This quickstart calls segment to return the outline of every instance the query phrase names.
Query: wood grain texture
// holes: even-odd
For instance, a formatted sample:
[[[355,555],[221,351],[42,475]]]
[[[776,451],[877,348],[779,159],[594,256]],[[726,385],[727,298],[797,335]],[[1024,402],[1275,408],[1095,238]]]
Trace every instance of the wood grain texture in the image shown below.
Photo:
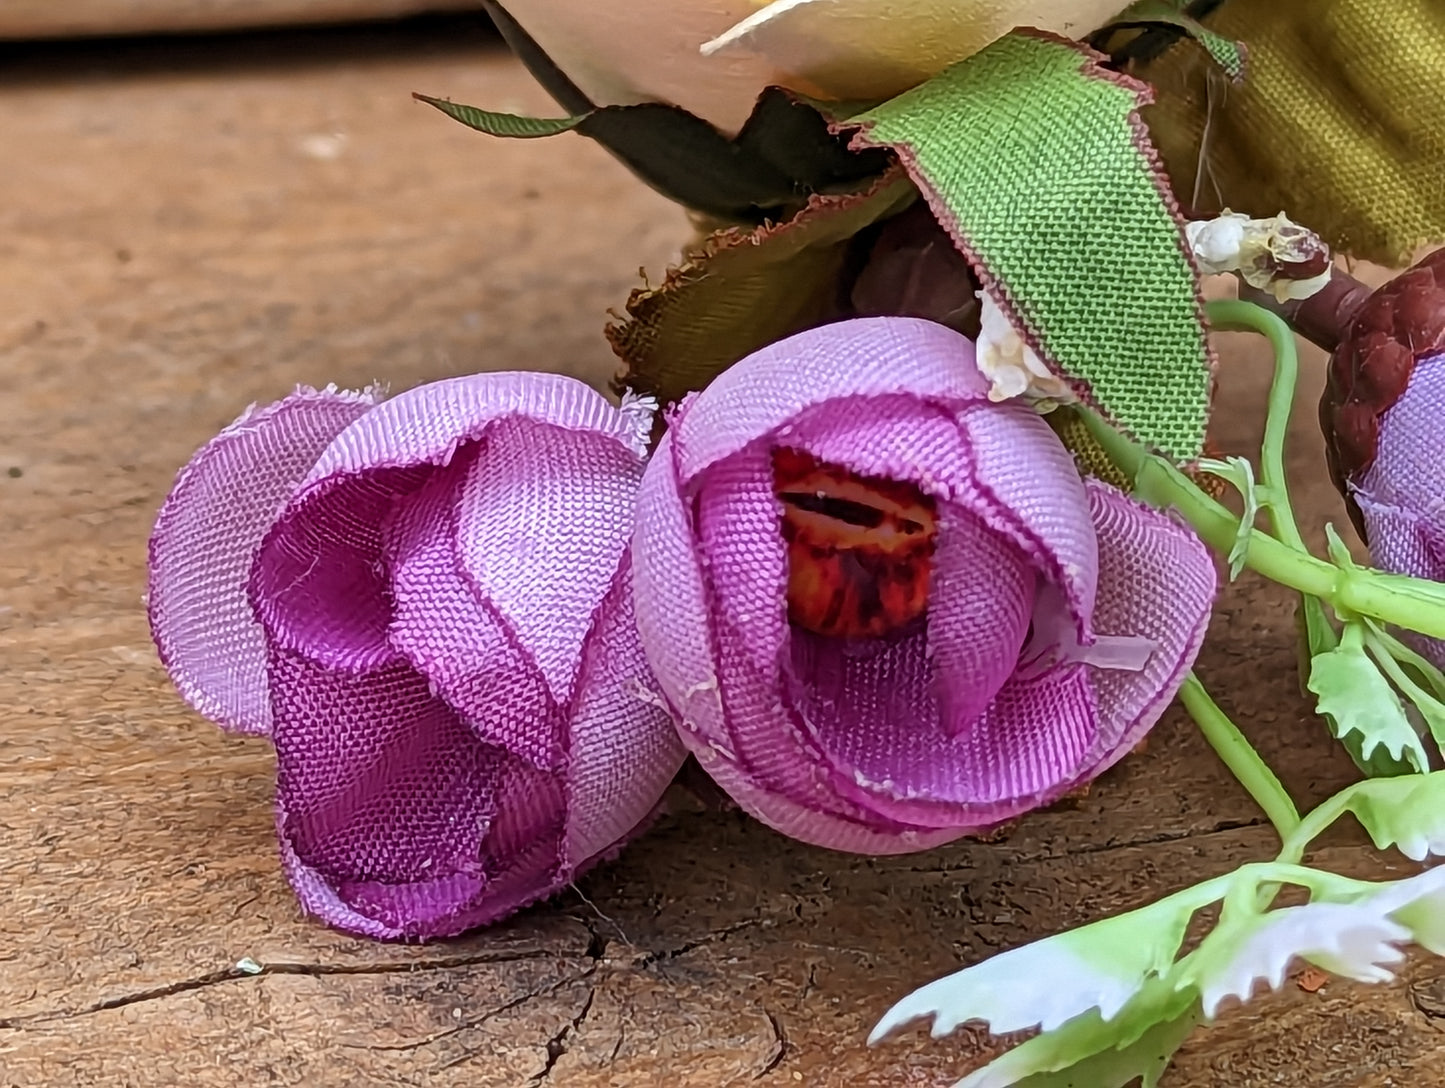
[[[1178,711],[1084,799],[1024,821],[1003,839],[874,861],[789,843],[740,815],[706,810],[682,792],[662,825],[577,889],[492,931],[420,948],[348,939],[301,916],[278,867],[271,820],[272,758],[264,741],[224,737],[181,705],[152,654],[141,604],[149,524],[179,465],[248,403],[276,398],[299,382],[406,386],[479,368],[537,367],[604,381],[613,367],[600,328],[645,264],[656,276],[688,230],[685,220],[585,141],[489,142],[408,99],[413,89],[501,108],[546,111],[549,104],[512,61],[481,43],[338,34],[319,55],[217,53],[180,61],[165,51],[53,54],[6,70],[0,103],[0,627],[0,1086],[313,1086],[944,1085],[988,1051],[978,1032],[935,1043],[920,1031],[870,1051],[862,1040],[879,1013],[910,988],[971,959],[1143,902],[1270,850],[1271,834]],[[1167,1086],[1445,1086],[1445,970],[1424,960],[1380,990],[1335,983],[1312,995],[1292,986],[1190,1041]],[[1351,773],[1293,691],[1292,615],[1286,595],[1247,577],[1225,592],[1200,671],[1301,798],[1319,799]],[[1228,453],[1250,450],[1267,371],[1255,342],[1228,338],[1219,439]],[[1312,537],[1343,514],[1324,474],[1310,409],[1300,411],[1293,468]],[[1322,859],[1357,876],[1406,871],[1342,834]],[[1318,394],[1323,371],[1312,356],[1302,407]],[[258,977],[235,970],[245,956],[266,968]]]
[[[427,12],[475,8],[478,0],[5,0],[0,5],[0,39],[24,39],[98,35],[227,30],[296,24],[317,24],[352,20],[393,18]]]

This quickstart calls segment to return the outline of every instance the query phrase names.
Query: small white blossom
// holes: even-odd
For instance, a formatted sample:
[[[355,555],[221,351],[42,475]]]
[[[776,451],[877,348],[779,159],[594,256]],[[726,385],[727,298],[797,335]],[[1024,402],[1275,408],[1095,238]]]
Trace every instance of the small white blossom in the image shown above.
[[[980,292],[981,308],[981,328],[976,344],[976,359],[979,370],[991,381],[990,400],[997,402],[1024,397],[1042,411],[1047,411],[1059,405],[1073,403],[1078,399],[1066,382],[1053,373],[1020,335],[1007,315],[988,290]]]
[[[654,396],[638,394],[629,389],[624,392],[619,405],[619,412],[622,417],[627,444],[640,456],[647,456],[651,441],[654,418],[658,408],[658,402]]]
[[[1281,266],[1299,265],[1329,253],[1319,236],[1281,214],[1265,219],[1254,219],[1240,213],[1226,211],[1216,218],[1191,222],[1186,225],[1186,238],[1196,262],[1204,274],[1237,273],[1249,286],[1272,292],[1279,301],[1308,298],[1323,288],[1330,279],[1329,267],[1314,277],[1300,279],[1281,274]]]

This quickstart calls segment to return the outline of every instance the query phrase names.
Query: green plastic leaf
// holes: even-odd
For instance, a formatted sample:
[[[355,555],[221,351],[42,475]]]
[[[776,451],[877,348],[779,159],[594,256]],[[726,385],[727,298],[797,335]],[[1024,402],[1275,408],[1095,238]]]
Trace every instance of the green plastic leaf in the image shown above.
[[[1199,1021],[1197,997],[1193,992],[1181,992],[1162,981],[1154,980],[1111,1021],[1104,1021],[1096,1011],[1086,1013],[1060,1027],[1031,1038],[958,1082],[957,1088],[1120,1088],[1141,1077],[1145,1088],[1156,1086],[1174,1053]]]
[[[1365,627],[1364,642],[1366,650],[1403,698],[1409,708],[1417,713],[1428,729],[1438,748],[1445,752],[1445,705],[1416,681],[1389,650],[1383,642]]]
[[[1150,978],[1165,974],[1174,963],[1192,915],[1201,904],[1176,896],[1132,912],[1011,949],[923,987],[896,1003],[881,1019],[869,1039],[874,1042],[915,1019],[932,1018],[935,1038],[947,1035],[968,1021],[984,1021],[995,1035],[1039,1027],[1047,1033],[1091,1011],[1107,1022],[1125,1008]]]
[[[895,148],[940,221],[1039,356],[1120,428],[1177,461],[1193,461],[1201,452],[1210,401],[1213,365],[1196,274],[1186,254],[1181,219],[1137,112],[1150,96],[1145,85],[1101,68],[1094,55],[1075,44],[1021,30],[1004,38],[924,84],[848,122],[861,128],[857,142]]]
[[[1249,543],[1252,538],[1260,505],[1252,464],[1247,458],[1231,457],[1226,459],[1202,459],[1197,466],[1200,470],[1228,481],[1238,490],[1242,497],[1244,506],[1235,540],[1228,555],[1231,582],[1237,578],[1245,566]]]
[[[1231,80],[1237,83],[1245,77],[1247,65],[1247,52],[1244,44],[1212,30],[1185,12],[1185,5],[1173,0],[1141,0],[1121,12],[1111,24],[1111,28],[1169,26],[1195,41]]]
[[[1422,861],[1431,855],[1445,856],[1445,771],[1360,784],[1353,792],[1349,807],[1379,849],[1397,848],[1411,860]]]
[[[682,264],[669,272],[661,285],[632,292],[625,314],[607,327],[606,335],[623,365],[613,385],[653,396],[666,406],[705,386],[724,369],[766,344],[840,317],[838,285],[848,266],[856,233],[901,211],[917,200],[917,191],[900,169],[895,170],[854,192],[813,196],[806,207],[786,223],[749,229],[733,228],[716,233]]]
[[[1347,628],[1345,639],[1334,650],[1314,656],[1306,688],[1317,696],[1317,710],[1325,718],[1332,734],[1343,743],[1361,769],[1373,775],[1396,775],[1426,771],[1429,758],[1419,737],[1407,718],[1399,696],[1364,651],[1358,628]]]
[[[1366,639],[1368,643],[1379,646],[1409,672],[1416,681],[1432,692],[1436,698],[1445,700],[1445,675],[1437,666],[1403,643],[1378,623],[1368,617],[1360,617],[1368,632]]]

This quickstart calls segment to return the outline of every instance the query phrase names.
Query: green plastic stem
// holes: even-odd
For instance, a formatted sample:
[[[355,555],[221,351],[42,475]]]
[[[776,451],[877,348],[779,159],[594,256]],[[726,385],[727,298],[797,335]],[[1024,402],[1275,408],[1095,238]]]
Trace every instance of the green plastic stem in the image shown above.
[[[1181,701],[1215,752],[1266,815],[1283,842],[1288,842],[1301,824],[1301,818],[1293,801],[1275,774],[1227,715],[1215,703],[1192,671],[1186,678],[1179,692]]]

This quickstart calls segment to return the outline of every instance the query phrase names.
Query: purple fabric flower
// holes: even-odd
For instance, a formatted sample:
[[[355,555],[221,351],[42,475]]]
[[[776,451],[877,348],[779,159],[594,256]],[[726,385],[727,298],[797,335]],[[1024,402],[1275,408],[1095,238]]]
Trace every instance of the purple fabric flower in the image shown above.
[[[436,382],[383,402],[376,395],[304,390],[240,419],[200,451],[182,473],[160,513],[151,543],[150,613],[154,639],[179,690],[196,708],[230,730],[271,735],[277,754],[277,822],[284,866],[305,907],[337,927],[382,938],[426,938],[452,934],[492,921],[558,889],[634,833],[649,816],[684,757],[666,716],[646,695],[650,680],[633,616],[628,543],[651,413],[614,407],[580,382],[548,374],[496,373]]]
[[[1349,493],[1359,509],[1372,561],[1380,569],[1445,583],[1445,465],[1441,464],[1440,421],[1445,410],[1445,354],[1433,354],[1415,360],[1403,393],[1380,417],[1374,458],[1369,467],[1349,481]],[[1445,641],[1407,634],[1414,645],[1437,665],[1445,668]]]
[[[633,547],[637,612],[644,646],[687,748],[744,809],[787,835],[842,851],[897,853],[923,849],[1011,819],[1096,777],[1138,742],[1166,708],[1199,648],[1217,587],[1213,560],[1190,531],[1105,485],[1080,479],[1070,455],[1043,420],[1025,405],[991,403],[968,339],[939,325],[909,318],[866,318],[824,327],[772,345],[731,368],[681,407],[644,475]],[[887,633],[861,638],[824,635],[789,622],[790,555],[773,469],[781,448],[864,478],[911,485],[937,511],[925,612]],[[818,513],[873,526],[866,509],[826,503],[820,490]]]

